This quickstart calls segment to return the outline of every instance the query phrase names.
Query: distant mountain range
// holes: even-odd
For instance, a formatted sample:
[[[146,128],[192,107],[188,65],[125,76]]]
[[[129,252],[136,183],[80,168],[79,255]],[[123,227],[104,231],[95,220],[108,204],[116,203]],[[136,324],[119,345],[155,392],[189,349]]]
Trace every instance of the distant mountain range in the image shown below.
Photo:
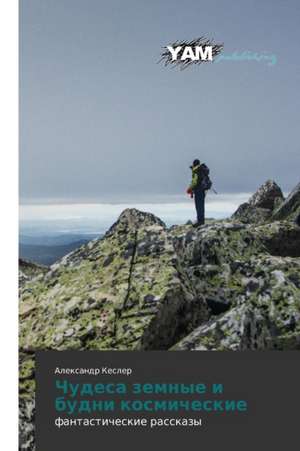
[[[20,258],[48,266],[52,264],[75,249],[97,237],[99,238],[99,235],[71,235],[61,234],[63,235],[47,236],[38,236],[22,235],[20,236],[19,253]]]
[[[95,238],[99,237],[99,234],[95,234],[89,233],[88,234],[80,233],[75,234],[71,233],[38,233],[38,232],[30,234],[20,232],[20,241],[22,244],[39,245],[54,246],[59,245],[63,245],[84,240],[85,241],[89,241]]]

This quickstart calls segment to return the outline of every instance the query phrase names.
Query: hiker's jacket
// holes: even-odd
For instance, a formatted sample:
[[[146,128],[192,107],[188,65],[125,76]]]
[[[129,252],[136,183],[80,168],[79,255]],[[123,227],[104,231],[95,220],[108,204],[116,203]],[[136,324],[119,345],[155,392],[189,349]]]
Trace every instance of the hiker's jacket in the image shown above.
[[[202,179],[200,172],[200,170],[201,164],[194,167],[192,167],[192,180],[190,186],[190,187],[193,191],[200,186]]]

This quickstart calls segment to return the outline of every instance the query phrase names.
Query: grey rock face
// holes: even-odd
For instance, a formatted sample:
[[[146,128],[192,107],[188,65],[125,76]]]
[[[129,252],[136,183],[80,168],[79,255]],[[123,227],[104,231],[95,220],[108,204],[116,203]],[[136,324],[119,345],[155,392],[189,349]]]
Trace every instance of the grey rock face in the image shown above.
[[[132,230],[136,230],[141,227],[152,226],[156,225],[166,229],[164,222],[154,215],[150,213],[142,212],[136,209],[125,209],[122,213],[118,219],[107,232],[105,236],[109,236],[117,231],[122,233],[128,231]]]
[[[257,190],[249,200],[249,203],[251,206],[273,210],[284,200],[284,197],[281,188],[272,180],[268,180]]]
[[[262,223],[266,221],[271,218],[273,211],[281,205],[284,199],[281,189],[274,181],[269,180],[263,184],[249,200],[249,201],[239,206],[239,207],[232,217],[234,219],[244,223]]]
[[[286,219],[295,220],[299,222],[300,210],[300,182],[289,195],[285,201],[274,211],[273,215],[273,219],[279,219],[281,220]]]
[[[177,251],[195,289],[201,293],[211,311],[211,318],[171,348],[177,350],[218,350],[269,349],[300,349],[300,228],[293,223],[283,222],[276,222],[263,225],[245,225],[235,229],[226,223],[208,226],[181,236],[177,241]],[[223,311],[217,307],[221,299]]]
[[[233,213],[232,219],[237,220],[240,222],[247,224],[256,223],[254,224],[262,223],[266,222],[272,215],[272,211],[268,209],[258,207],[251,205],[247,202],[240,205],[234,214]]]

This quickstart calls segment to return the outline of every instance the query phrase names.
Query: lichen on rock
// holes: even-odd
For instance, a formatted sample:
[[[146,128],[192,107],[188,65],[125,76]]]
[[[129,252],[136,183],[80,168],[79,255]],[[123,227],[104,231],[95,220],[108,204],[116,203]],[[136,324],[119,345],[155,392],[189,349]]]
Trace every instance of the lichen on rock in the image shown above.
[[[125,210],[104,236],[80,247],[49,268],[33,268],[20,283],[20,413],[21,449],[34,450],[34,354],[37,349],[71,350],[227,350],[300,349],[300,228],[294,220],[296,213],[300,211],[298,188],[284,201],[280,188],[272,182],[268,182],[232,219],[210,222],[196,229],[190,224],[168,228],[161,220],[152,214],[132,209]]]

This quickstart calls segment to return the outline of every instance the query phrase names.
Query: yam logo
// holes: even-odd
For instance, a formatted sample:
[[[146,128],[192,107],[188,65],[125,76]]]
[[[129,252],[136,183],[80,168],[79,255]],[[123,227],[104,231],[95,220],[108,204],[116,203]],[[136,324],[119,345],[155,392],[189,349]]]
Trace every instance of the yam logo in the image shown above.
[[[177,41],[164,47],[159,62],[163,62],[165,66],[170,65],[177,66],[182,70],[193,64],[200,64],[204,62],[213,62],[214,58],[222,52],[223,48],[223,44],[217,44],[213,42],[213,40],[202,37],[190,41]]]

